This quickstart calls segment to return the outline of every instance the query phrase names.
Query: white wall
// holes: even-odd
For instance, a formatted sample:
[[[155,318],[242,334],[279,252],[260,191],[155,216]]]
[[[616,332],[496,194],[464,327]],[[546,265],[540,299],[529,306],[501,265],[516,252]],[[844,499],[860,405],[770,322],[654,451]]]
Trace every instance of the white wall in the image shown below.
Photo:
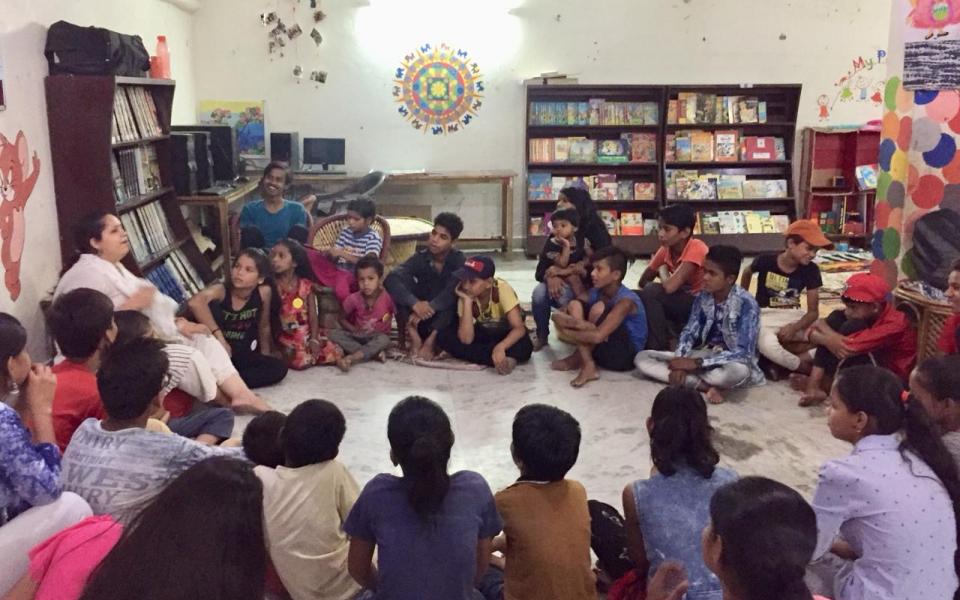
[[[174,104],[174,117],[180,119],[191,113],[196,102],[193,90],[193,66],[190,56],[192,40],[191,16],[182,10],[159,0],[2,0],[0,7],[0,59],[3,63],[6,110],[0,112],[0,133],[13,143],[19,131],[23,131],[28,141],[30,154],[36,153],[40,161],[40,176],[25,208],[26,236],[21,268],[22,293],[15,302],[11,301],[6,289],[0,286],[0,311],[8,312],[19,318],[30,331],[30,351],[43,359],[43,327],[37,303],[55,286],[61,266],[44,88],[47,66],[43,53],[47,27],[55,21],[64,20],[80,25],[95,25],[143,37],[148,50],[154,51],[156,34],[166,34],[171,50],[172,76],[178,80]]]
[[[277,7],[284,22],[298,21],[307,33],[312,25],[306,3],[265,3],[259,0],[206,0],[194,17],[196,90],[197,98],[264,99],[267,131],[298,130],[302,136],[346,137],[348,170],[385,169],[469,170],[509,169],[522,173],[524,96],[521,81],[545,71],[560,71],[578,77],[581,83],[803,83],[804,92],[799,119],[803,125],[860,123],[880,117],[880,108],[869,101],[836,101],[830,120],[819,122],[817,97],[826,93],[832,104],[840,89],[835,84],[861,55],[868,62],[887,42],[890,16],[887,3],[871,0],[505,0],[327,0],[321,4],[328,16],[318,27],[325,39],[318,49],[306,34],[291,44],[284,58],[267,57],[267,30],[260,24],[259,13]],[[481,67],[488,90],[478,118],[462,131],[446,136],[423,135],[401,119],[391,93],[393,73],[406,53],[425,42],[445,42],[468,50]],[[424,201],[454,205],[468,215],[473,191],[450,188]],[[291,72],[297,63],[307,72],[319,68],[329,73],[326,85],[296,81]],[[522,185],[516,187],[515,230],[522,236]],[[883,80],[884,67],[859,73],[869,80]],[[496,203],[496,191],[474,200]]]

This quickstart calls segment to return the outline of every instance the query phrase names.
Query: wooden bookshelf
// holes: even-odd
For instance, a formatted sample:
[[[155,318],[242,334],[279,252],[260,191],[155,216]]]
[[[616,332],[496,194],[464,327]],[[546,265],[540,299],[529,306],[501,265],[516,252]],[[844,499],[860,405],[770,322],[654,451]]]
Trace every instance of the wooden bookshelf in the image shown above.
[[[107,211],[125,218],[155,202],[169,227],[166,244],[155,243],[156,251],[147,253],[137,261],[132,250],[124,260],[125,267],[138,276],[147,276],[177,250],[202,281],[196,283],[204,285],[214,280],[213,272],[193,241],[179,206],[172,183],[171,150],[169,132],[175,81],[130,77],[56,75],[45,78],[45,86],[62,259],[67,262],[75,253],[72,228],[84,215],[97,210]],[[118,91],[127,87],[140,89],[151,97],[156,110],[156,123],[163,132],[158,135],[154,132],[121,141],[114,137],[114,107]],[[129,194],[118,204],[112,165],[119,151],[136,148],[149,149],[151,156],[155,154],[158,179],[157,188],[143,193]],[[143,129],[137,121],[137,130]]]
[[[529,175],[546,173],[559,177],[571,177],[612,174],[621,179],[656,183],[656,197],[652,200],[595,200],[598,209],[642,213],[645,220],[654,218],[661,207],[674,203],[687,203],[699,212],[733,210],[758,210],[795,219],[797,196],[793,187],[794,149],[801,85],[532,85],[527,87],[525,148],[527,195],[525,221],[528,227],[525,249],[528,255],[536,255],[542,248],[547,236],[530,232],[531,217],[542,217],[554,209],[556,190],[552,199],[530,198]],[[785,155],[784,160],[690,161],[666,161],[667,135],[684,130],[738,130],[742,136],[769,136],[783,139]],[[656,163],[614,163],[534,162],[531,158],[531,140],[539,138],[584,137],[592,140],[617,139],[622,133],[653,132],[656,136]],[[787,181],[786,197],[729,199],[667,199],[667,171],[678,170],[699,170],[718,175],[742,175],[748,179],[777,179]],[[610,102],[658,102],[658,120],[657,124],[585,125],[536,124],[533,102],[587,102],[595,97]],[[727,96],[755,97],[766,104],[766,121],[746,123],[667,123],[669,101],[677,98],[681,92]],[[710,244],[731,244],[748,253],[775,251],[782,247],[783,239],[780,233],[710,234],[700,236]],[[614,236],[614,242],[628,251],[641,255],[653,254],[659,245],[654,234],[639,236]]]

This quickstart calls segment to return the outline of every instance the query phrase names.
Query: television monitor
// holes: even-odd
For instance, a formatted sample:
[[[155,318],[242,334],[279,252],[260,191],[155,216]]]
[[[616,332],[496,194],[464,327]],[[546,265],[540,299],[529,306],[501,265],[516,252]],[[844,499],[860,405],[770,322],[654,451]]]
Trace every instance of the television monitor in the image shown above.
[[[214,179],[218,182],[233,182],[239,175],[239,156],[235,129],[229,125],[174,125],[169,129],[176,132],[201,131],[209,133],[210,151],[213,161]]]
[[[302,160],[305,167],[313,165],[322,165],[324,170],[329,170],[330,165],[345,165],[345,140],[341,138],[303,138],[303,147]]]

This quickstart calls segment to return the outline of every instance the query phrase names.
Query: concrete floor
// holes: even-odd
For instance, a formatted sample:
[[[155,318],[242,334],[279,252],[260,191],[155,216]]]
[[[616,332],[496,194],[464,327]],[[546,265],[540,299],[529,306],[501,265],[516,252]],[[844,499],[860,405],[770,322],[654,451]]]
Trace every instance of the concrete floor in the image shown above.
[[[619,506],[623,485],[648,475],[651,464],[645,422],[660,384],[641,379],[634,374],[603,372],[600,380],[576,391],[567,384],[573,375],[550,371],[549,362],[570,352],[570,347],[551,338],[551,346],[504,378],[489,370],[475,372],[432,369],[397,362],[359,365],[346,375],[329,366],[289,374],[282,384],[261,390],[262,396],[280,411],[288,412],[302,400],[322,397],[338,404],[347,418],[347,431],[339,456],[362,486],[376,473],[393,471],[386,434],[387,417],[394,403],[413,393],[435,399],[448,413],[456,435],[450,470],[470,469],[480,472],[495,490],[506,486],[518,476],[510,456],[511,422],[516,411],[525,404],[540,402],[555,405],[571,413],[581,424],[583,435],[579,460],[569,476],[584,483],[590,497]],[[849,446],[830,437],[822,408],[809,409],[796,407],[797,394],[782,382],[767,385],[731,394],[726,404],[709,408],[722,464],[744,475],[765,475],[793,486],[809,499],[816,484],[818,467],[826,460],[849,453]],[[528,301],[534,285],[532,260],[503,260],[498,257],[498,274],[514,286],[522,301]],[[644,265],[635,263],[625,281],[635,284]],[[250,417],[238,418],[237,432],[241,432]]]

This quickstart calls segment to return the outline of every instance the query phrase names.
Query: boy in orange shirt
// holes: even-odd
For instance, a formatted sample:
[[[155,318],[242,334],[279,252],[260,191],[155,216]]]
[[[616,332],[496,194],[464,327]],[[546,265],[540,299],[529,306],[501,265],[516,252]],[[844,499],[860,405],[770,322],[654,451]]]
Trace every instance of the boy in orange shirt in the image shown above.
[[[704,259],[709,249],[703,241],[691,237],[697,217],[691,207],[684,204],[673,204],[662,209],[658,216],[658,238],[661,245],[639,280],[640,296],[643,302],[648,322],[647,350],[670,350],[670,337],[678,333],[687,324],[696,294],[701,290]],[[659,276],[660,282],[654,282]]]

